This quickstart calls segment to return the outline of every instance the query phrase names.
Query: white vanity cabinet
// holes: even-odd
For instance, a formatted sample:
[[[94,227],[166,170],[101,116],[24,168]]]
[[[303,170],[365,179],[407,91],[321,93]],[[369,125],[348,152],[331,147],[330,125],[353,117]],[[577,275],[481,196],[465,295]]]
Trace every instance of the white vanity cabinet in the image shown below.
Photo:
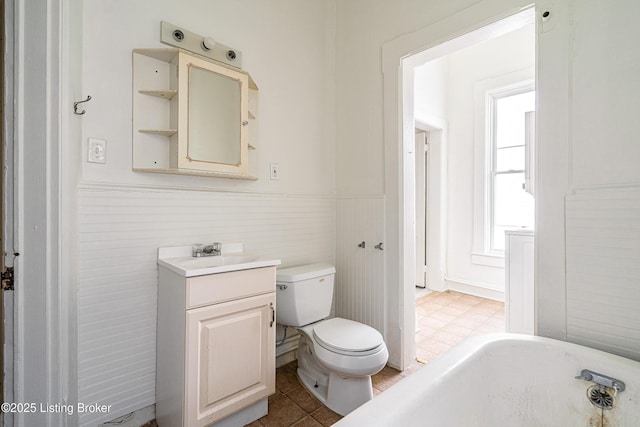
[[[161,265],[159,269],[157,352],[156,417],[160,427],[193,426],[206,426],[220,421],[222,426],[231,417],[230,425],[245,425],[266,414],[268,396],[275,392],[275,266],[271,266],[187,277]]]

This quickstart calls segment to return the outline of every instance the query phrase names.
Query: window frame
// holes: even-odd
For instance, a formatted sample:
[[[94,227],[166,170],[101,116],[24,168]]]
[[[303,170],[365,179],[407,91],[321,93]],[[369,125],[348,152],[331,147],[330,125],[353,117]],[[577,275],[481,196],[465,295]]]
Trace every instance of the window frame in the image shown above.
[[[500,268],[504,268],[504,251],[491,251],[492,212],[491,212],[493,200],[490,192],[492,177],[490,173],[492,166],[491,132],[493,127],[491,121],[495,119],[495,105],[492,110],[491,96],[499,95],[504,96],[535,90],[534,69],[523,69],[494,78],[474,82],[474,199],[473,203],[474,215],[473,241],[471,257],[471,262],[474,264]]]
[[[487,105],[489,105],[488,118],[488,139],[487,148],[489,151],[487,169],[487,198],[488,220],[486,225],[488,236],[485,240],[485,253],[504,256],[504,249],[496,249],[494,237],[495,219],[495,193],[496,179],[497,175],[504,175],[517,173],[522,174],[526,182],[528,170],[527,169],[527,160],[526,127],[527,125],[525,117],[525,142],[522,146],[525,154],[523,169],[515,170],[497,171],[497,164],[498,150],[505,147],[497,148],[497,104],[500,99],[523,94],[530,92],[535,92],[535,86],[533,82],[522,82],[522,83],[494,89],[487,92]],[[535,114],[535,107],[533,111]]]

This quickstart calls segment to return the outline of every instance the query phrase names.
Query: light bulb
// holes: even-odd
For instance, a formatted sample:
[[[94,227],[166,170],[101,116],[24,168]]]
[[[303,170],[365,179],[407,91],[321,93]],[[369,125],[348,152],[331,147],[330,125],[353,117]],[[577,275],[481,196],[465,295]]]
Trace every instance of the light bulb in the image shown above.
[[[202,44],[202,48],[207,51],[212,50],[214,47],[216,43],[215,40],[210,37],[207,37],[203,39]]]

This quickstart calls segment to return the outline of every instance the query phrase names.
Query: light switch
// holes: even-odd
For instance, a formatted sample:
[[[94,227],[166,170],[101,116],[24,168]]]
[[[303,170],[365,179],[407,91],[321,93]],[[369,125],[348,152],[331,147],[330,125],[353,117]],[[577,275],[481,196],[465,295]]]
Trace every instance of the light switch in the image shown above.
[[[279,165],[276,163],[270,163],[270,179],[273,180],[279,180],[280,177],[279,172]]]
[[[103,164],[106,163],[106,140],[97,139],[93,138],[88,138],[88,156],[87,161],[93,163],[99,163]]]

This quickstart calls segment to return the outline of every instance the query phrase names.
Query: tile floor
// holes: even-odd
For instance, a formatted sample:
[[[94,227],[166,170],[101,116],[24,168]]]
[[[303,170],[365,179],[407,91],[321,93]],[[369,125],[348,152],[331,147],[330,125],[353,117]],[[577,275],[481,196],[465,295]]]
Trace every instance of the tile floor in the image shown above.
[[[426,363],[430,362],[466,338],[475,335],[496,332],[504,332],[504,307],[502,303],[451,291],[442,293],[432,292],[417,299],[416,306],[418,321],[418,330],[416,336],[418,361],[406,370],[401,372],[387,366],[380,372],[372,377],[372,382],[375,396],[383,392],[403,378],[413,373]],[[276,369],[276,393],[269,398],[269,414],[262,418],[248,425],[248,427],[313,427],[330,426],[342,417],[325,407],[302,386],[296,375],[297,361]]]
[[[428,363],[468,337],[472,336],[505,331],[504,303],[468,295],[453,291],[446,292],[432,292],[416,300],[417,323],[416,344],[416,355],[419,360]]]

